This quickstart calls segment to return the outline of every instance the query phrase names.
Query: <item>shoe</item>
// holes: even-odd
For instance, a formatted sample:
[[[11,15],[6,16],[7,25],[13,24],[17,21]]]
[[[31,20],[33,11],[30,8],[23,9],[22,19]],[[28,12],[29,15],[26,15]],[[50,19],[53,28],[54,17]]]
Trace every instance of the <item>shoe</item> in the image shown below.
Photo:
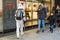
[[[53,29],[52,28],[51,33],[53,33]]]
[[[35,33],[39,33],[40,31],[39,30]]]
[[[17,39],[19,39],[18,37]]]
[[[50,27],[50,32],[53,33],[53,28]]]
[[[53,33],[53,31],[50,32]]]
[[[22,32],[21,35],[24,35],[24,32]]]
[[[44,32],[44,30],[41,31]]]

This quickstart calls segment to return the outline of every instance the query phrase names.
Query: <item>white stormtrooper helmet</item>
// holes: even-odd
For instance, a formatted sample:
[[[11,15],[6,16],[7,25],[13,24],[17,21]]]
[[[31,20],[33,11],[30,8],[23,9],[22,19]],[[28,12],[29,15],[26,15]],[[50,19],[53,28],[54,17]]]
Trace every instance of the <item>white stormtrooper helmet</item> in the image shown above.
[[[19,2],[17,9],[23,9],[23,5],[20,3]]]

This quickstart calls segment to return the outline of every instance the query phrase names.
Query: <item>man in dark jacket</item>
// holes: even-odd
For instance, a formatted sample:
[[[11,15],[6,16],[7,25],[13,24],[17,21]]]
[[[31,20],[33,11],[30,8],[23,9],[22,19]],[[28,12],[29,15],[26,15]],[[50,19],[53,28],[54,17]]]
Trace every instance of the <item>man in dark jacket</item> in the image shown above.
[[[37,33],[41,32],[40,31],[40,27],[41,25],[40,24],[42,23],[42,32],[44,32],[45,26],[45,19],[47,15],[47,11],[46,7],[42,4],[40,6],[39,4],[38,11],[38,29]]]

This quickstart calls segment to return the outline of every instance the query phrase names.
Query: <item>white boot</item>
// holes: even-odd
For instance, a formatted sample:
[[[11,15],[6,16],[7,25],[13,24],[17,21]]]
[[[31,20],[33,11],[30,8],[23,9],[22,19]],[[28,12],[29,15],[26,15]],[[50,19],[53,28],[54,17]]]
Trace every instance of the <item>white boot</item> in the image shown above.
[[[21,27],[21,35],[23,35],[24,34],[23,29],[23,27]]]
[[[24,32],[21,32],[21,35],[24,35]]]

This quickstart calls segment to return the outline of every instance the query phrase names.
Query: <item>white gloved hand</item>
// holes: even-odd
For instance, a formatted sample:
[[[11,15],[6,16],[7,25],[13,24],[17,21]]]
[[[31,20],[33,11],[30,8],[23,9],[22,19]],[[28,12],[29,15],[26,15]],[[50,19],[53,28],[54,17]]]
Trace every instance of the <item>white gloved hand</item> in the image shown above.
[[[24,16],[23,21],[26,21],[26,18]]]

